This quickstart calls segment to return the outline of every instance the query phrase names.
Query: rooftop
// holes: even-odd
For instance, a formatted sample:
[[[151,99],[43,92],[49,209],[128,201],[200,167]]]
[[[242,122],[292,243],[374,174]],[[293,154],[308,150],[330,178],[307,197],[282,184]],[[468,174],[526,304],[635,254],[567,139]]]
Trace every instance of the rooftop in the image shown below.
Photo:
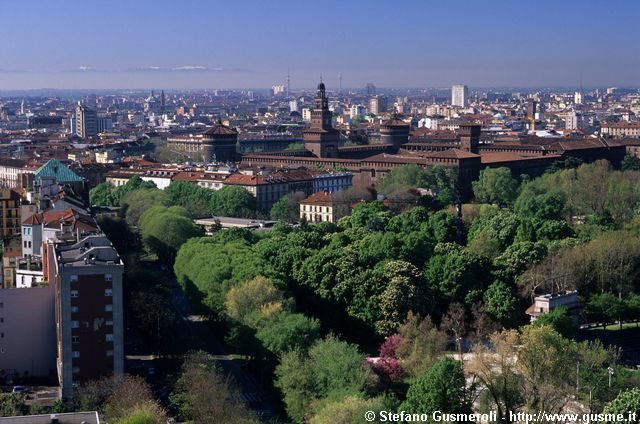
[[[58,261],[61,266],[71,266],[75,267],[84,266],[107,265],[121,265],[122,263],[117,252],[109,240],[103,234],[94,235],[88,236],[76,243],[64,245],[56,245],[56,252],[58,257]]]
[[[65,166],[57,159],[52,159],[38,169],[35,173],[36,178],[49,177],[54,177],[57,182],[81,182],[82,178]]]

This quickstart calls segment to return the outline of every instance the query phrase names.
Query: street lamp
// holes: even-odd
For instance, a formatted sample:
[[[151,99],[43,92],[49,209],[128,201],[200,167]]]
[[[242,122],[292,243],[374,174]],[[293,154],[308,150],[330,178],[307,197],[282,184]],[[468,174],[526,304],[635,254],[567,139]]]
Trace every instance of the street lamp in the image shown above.
[[[614,369],[612,367],[608,367],[608,385],[610,389],[611,387],[611,377],[614,373]]]

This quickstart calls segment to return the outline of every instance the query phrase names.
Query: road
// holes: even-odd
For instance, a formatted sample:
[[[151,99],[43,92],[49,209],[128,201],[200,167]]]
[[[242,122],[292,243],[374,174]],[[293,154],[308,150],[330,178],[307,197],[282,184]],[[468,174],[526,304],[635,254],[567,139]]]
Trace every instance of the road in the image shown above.
[[[268,397],[261,386],[254,377],[233,360],[213,329],[201,316],[194,314],[183,290],[175,278],[171,278],[172,301],[176,312],[180,316],[178,334],[185,338],[185,346],[195,349],[202,349],[213,355],[227,375],[231,376],[239,388],[241,397],[257,416],[275,422],[275,414]]]

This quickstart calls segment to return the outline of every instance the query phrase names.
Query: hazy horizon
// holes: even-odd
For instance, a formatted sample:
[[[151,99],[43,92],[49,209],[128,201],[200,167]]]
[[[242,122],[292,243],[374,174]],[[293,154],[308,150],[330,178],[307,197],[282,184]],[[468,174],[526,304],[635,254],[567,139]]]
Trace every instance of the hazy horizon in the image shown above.
[[[58,89],[103,90],[151,89],[165,86],[174,89],[265,89],[284,82],[289,71],[292,89],[314,88],[321,75],[329,88],[337,89],[341,72],[343,89],[361,87],[368,82],[384,88],[446,87],[459,82],[475,88],[523,88],[640,86],[640,55],[636,46],[635,19],[640,13],[640,1],[624,0],[613,3],[603,0],[554,2],[549,0],[536,1],[536,8],[505,0],[486,2],[428,2],[409,0],[392,5],[382,1],[354,2],[327,0],[319,4],[285,0],[275,4],[253,0],[220,3],[189,0],[177,4],[168,0],[128,2],[124,0],[101,3],[68,0],[63,3],[35,0],[27,2],[5,0],[0,7],[0,35],[5,42],[0,46],[0,90]]]

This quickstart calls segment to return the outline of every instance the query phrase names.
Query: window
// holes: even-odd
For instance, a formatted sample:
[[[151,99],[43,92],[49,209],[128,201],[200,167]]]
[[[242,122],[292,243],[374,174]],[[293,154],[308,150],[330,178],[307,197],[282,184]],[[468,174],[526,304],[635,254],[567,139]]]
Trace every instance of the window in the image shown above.
[[[72,351],[72,357],[75,358],[79,358],[80,356],[80,352],[78,351]]]
[[[79,312],[79,307],[77,306],[72,306],[71,308],[71,312],[74,313],[75,313]]]
[[[113,342],[113,334],[106,334],[105,340],[108,342]]]
[[[113,326],[113,320],[106,320],[105,324],[107,325],[105,326]]]
[[[79,343],[80,341],[80,337],[78,336],[72,336],[72,343]]]
[[[105,281],[109,282],[113,280],[113,275],[111,274],[105,274]]]
[[[70,297],[73,298],[78,298],[79,296],[79,291],[77,290],[71,290],[70,293]]]
[[[71,322],[71,328],[80,328],[80,326],[79,321],[74,320],[72,321]]]
[[[105,289],[104,295],[107,297],[112,297],[113,295],[113,293],[112,289],[108,288],[109,289]]]
[[[109,304],[105,305],[105,310],[106,312],[110,312],[113,311],[113,306],[112,304]]]
[[[78,280],[78,275],[70,275],[70,281],[73,282],[77,282]]]
[[[113,350],[107,350],[106,352],[106,356],[111,357],[113,356]]]
[[[72,373],[76,373],[76,374],[80,372],[80,368],[78,367],[73,367],[72,369]]]

